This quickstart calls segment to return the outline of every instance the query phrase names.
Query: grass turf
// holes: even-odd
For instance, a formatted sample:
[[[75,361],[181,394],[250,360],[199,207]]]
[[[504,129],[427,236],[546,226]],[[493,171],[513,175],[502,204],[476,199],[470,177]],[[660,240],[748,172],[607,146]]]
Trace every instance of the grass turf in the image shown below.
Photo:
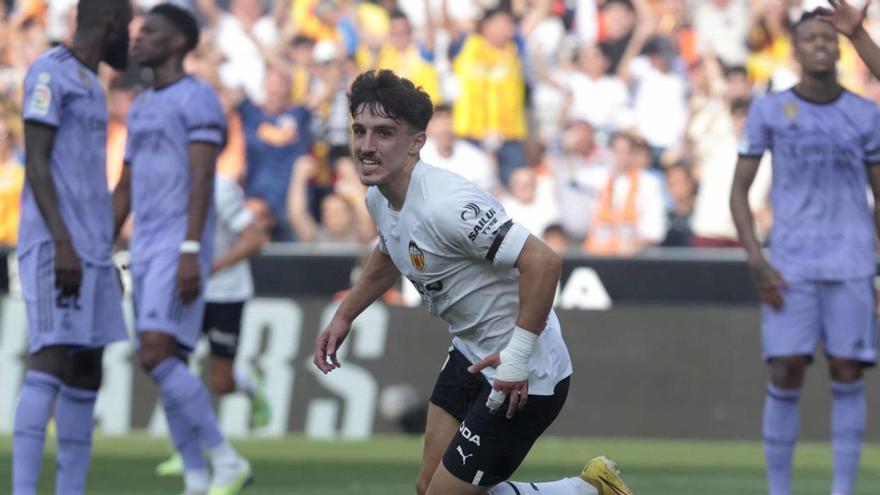
[[[553,480],[577,474],[587,457],[604,453],[620,461],[625,479],[638,495],[738,495],[766,493],[761,445],[754,442],[704,442],[652,440],[569,439],[542,438],[513,478],[525,481]],[[399,437],[378,437],[362,442],[313,442],[298,436],[278,440],[242,440],[233,443],[253,462],[257,482],[245,493],[256,495],[283,495],[414,494],[414,480],[419,467],[421,438]],[[161,439],[134,435],[129,437],[96,439],[88,489],[89,495],[147,495],[174,494],[183,490],[180,478],[156,478],[153,474],[154,465],[168,456],[167,443]],[[799,445],[795,460],[794,493],[801,495],[827,495],[830,489],[831,457],[829,444],[803,442]],[[870,445],[864,450],[861,475],[857,495],[880,494],[880,446]],[[0,493],[8,493],[11,439],[0,436]],[[38,493],[52,494],[54,466],[51,445],[44,463],[43,482]]]

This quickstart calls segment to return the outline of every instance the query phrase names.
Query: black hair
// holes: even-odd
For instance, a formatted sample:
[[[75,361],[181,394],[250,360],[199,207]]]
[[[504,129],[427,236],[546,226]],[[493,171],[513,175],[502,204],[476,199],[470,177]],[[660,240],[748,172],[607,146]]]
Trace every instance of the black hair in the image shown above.
[[[306,45],[310,46],[314,46],[316,42],[313,38],[305,35],[299,34],[294,37],[291,43],[292,46],[296,47]]]
[[[493,8],[486,9],[478,23],[480,27],[486,22],[496,16],[501,14],[506,15],[512,18],[514,17],[514,15],[510,8],[501,5]]]
[[[453,112],[453,108],[451,104],[447,103],[441,103],[436,105],[435,104],[433,111],[434,115],[441,113],[445,113],[450,114]]]
[[[751,103],[751,99],[748,97],[738,97],[733,100],[730,104],[730,110],[731,114],[740,112],[744,113],[748,112]]]
[[[562,224],[556,223],[552,223],[545,228],[543,232],[542,237],[546,237],[550,234],[558,234],[568,238],[568,234]]]
[[[399,19],[403,19],[409,22],[408,16],[401,10],[396,8],[389,12],[389,18],[390,20]]]
[[[149,15],[158,15],[164,18],[181,34],[185,37],[186,43],[184,47],[184,53],[190,52],[198,45],[199,37],[199,30],[198,25],[193,15],[188,11],[175,5],[168,3],[164,3],[156,6],[149,11]]]
[[[604,9],[614,4],[617,4],[621,6],[634,13],[635,13],[635,7],[631,0],[606,0],[600,9]]]
[[[741,65],[734,65],[730,66],[726,66],[723,68],[724,76],[725,78],[729,78],[734,75],[738,75],[747,76],[747,70],[745,66]]]
[[[810,20],[820,18],[820,13],[817,8],[816,10],[808,11],[804,12],[798,20],[791,26],[790,31],[793,39],[796,35],[797,31],[801,25]]]
[[[433,107],[429,96],[423,89],[415,87],[410,80],[398,76],[390,70],[364,72],[356,78],[352,85],[349,97],[349,107],[350,113],[353,118],[361,111],[368,110],[376,115],[393,119],[398,122],[402,120],[419,131],[424,131],[433,114]]]
[[[92,27],[101,22],[104,16],[123,11],[130,11],[132,8],[128,0],[79,0],[77,7],[77,23],[78,27]]]

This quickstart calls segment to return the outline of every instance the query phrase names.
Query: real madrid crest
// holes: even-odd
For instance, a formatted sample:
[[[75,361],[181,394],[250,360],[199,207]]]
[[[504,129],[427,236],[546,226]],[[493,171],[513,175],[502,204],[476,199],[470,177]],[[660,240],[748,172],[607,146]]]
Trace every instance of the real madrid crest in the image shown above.
[[[91,86],[91,80],[85,69],[81,67],[77,68],[77,73],[81,82],[84,86],[89,87]]]
[[[420,272],[424,270],[426,266],[425,256],[423,252],[414,241],[411,240],[409,243],[409,253],[411,261],[416,270]]]
[[[783,113],[784,117],[790,121],[794,121],[797,117],[799,113],[799,108],[797,102],[792,101],[785,104],[783,108]]]

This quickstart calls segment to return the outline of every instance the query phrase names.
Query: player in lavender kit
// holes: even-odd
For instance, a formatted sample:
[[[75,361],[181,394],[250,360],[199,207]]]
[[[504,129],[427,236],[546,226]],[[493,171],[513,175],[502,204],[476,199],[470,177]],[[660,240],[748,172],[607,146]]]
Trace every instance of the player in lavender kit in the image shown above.
[[[218,428],[207,389],[187,367],[186,360],[200,336],[204,304],[202,289],[211,267],[215,217],[212,192],[216,157],[225,140],[225,118],[217,95],[209,85],[183,72],[183,58],[198,42],[199,30],[192,15],[179,7],[164,3],[150,10],[134,42],[131,55],[140,64],[153,70],[153,87],[138,96],[129,114],[125,167],[114,194],[115,228],[118,233],[131,207],[134,215],[134,229],[130,246],[140,361],[159,389],[173,443],[184,459],[184,478],[188,494],[228,495],[238,493],[251,480],[251,466],[228,443]],[[212,479],[202,451],[209,451],[213,472]]]
[[[619,478],[615,464],[602,457],[591,460],[580,476],[547,483],[515,483],[507,481],[544,430],[553,422],[566,400],[571,372],[571,363],[552,304],[561,269],[561,260],[552,250],[511,219],[493,197],[461,176],[422,162],[418,155],[426,140],[425,129],[433,113],[429,96],[410,82],[387,71],[363,73],[352,83],[349,108],[353,121],[352,151],[358,162],[361,181],[368,186],[366,205],[380,233],[380,242],[367,261],[362,275],[341,303],[329,325],[316,339],[314,363],[325,374],[341,366],[336,352],[349,333],[354,319],[404,275],[417,287],[430,313],[448,322],[453,346],[438,378],[429,405],[422,466],[416,486],[418,494],[493,495],[627,495],[632,493]]]
[[[127,338],[121,307],[121,289],[111,261],[112,225],[111,199],[106,187],[105,156],[107,116],[105,95],[96,73],[100,60],[120,70],[127,62],[128,27],[132,14],[128,1],[81,0],[77,7],[77,27],[71,47],[57,46],[36,59],[26,76],[24,109],[27,180],[23,191],[18,253],[21,288],[27,306],[29,345],[28,367],[16,407],[14,423],[12,490],[13,495],[34,495],[37,490],[47,422],[54,412],[58,438],[56,494],[84,494],[90,458],[95,398],[102,380],[102,350],[106,344]]]
[[[763,357],[768,361],[770,376],[764,408],[763,429],[770,495],[789,495],[793,453],[798,435],[798,401],[805,374],[817,343],[822,340],[829,363],[832,397],[831,433],[834,458],[833,495],[853,494],[866,420],[863,369],[876,363],[877,328],[874,307],[875,239],[880,210],[880,113],[877,105],[844,89],[837,80],[835,67],[839,56],[837,32],[813,13],[806,13],[792,29],[794,53],[801,66],[801,81],[790,90],[765,96],[753,104],[748,116],[730,200],[732,213],[748,258],[748,266],[761,301]],[[772,152],[773,180],[771,194],[775,223],[770,238],[770,260],[765,259],[756,236],[746,194],[766,149]],[[873,212],[865,195],[869,184],[875,198]]]

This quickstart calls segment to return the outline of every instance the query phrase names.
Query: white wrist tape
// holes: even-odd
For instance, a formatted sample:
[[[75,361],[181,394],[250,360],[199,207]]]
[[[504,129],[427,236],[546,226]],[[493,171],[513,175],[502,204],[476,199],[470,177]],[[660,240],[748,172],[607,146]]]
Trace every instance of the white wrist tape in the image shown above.
[[[508,382],[517,382],[527,380],[529,376],[529,361],[538,335],[516,326],[509,343],[500,353],[500,364],[496,370],[495,379]],[[497,410],[505,400],[506,394],[493,388],[487,401],[487,407],[493,411]]]

